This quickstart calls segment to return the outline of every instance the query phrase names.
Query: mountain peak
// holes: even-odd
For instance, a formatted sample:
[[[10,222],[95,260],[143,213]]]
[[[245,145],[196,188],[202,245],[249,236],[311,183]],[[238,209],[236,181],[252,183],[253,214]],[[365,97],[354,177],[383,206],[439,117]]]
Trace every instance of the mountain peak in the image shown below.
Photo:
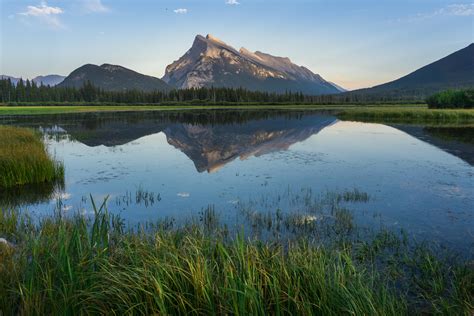
[[[91,64],[87,64],[80,67],[75,70],[58,85],[61,87],[72,87],[79,88],[83,86],[85,82],[89,81],[95,86],[108,91],[116,91],[137,90],[150,92],[155,91],[165,91],[171,89],[168,85],[160,79],[138,73],[134,71],[118,65],[106,64],[99,66]]]
[[[105,63],[106,64],[103,64],[99,67],[101,68],[111,72],[123,70],[125,70],[125,68],[121,66],[109,64]]]
[[[223,41],[216,37],[210,34],[207,34],[206,39],[210,41],[214,42],[224,45],[228,46],[227,45],[224,41]]]
[[[207,86],[224,87],[242,87],[252,90],[258,90],[272,92],[299,91],[309,94],[323,94],[339,92],[335,87],[307,69],[294,64],[287,58],[277,57],[259,52],[252,52],[243,47],[237,50],[209,33],[207,36],[197,35],[191,48],[178,60],[167,66],[164,81],[179,88],[194,88]]]

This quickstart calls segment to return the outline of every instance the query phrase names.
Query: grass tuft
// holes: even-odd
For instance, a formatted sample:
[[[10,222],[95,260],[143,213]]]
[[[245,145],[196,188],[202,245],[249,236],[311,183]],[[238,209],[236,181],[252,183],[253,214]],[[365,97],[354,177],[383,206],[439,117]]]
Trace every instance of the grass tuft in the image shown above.
[[[473,310],[473,269],[468,265],[441,258],[428,248],[419,247],[411,250],[394,234],[384,231],[367,241],[328,245],[314,244],[309,238],[283,243],[247,238],[240,234],[230,237],[220,234],[218,214],[211,206],[201,212],[201,221],[178,228],[159,224],[127,229],[121,219],[108,212],[105,200],[102,205],[93,204],[93,216],[89,218],[81,215],[66,217],[60,214],[44,218],[34,225],[28,214],[14,211],[0,211],[0,236],[5,236],[14,246],[0,245],[0,314],[187,314],[206,315],[229,314],[262,315],[269,314],[342,315],[471,314]]]
[[[5,189],[28,184],[34,184],[52,182],[63,179],[64,175],[64,169],[63,164],[53,160],[48,153],[40,135],[31,130],[27,129],[14,127],[0,126],[0,189]]]

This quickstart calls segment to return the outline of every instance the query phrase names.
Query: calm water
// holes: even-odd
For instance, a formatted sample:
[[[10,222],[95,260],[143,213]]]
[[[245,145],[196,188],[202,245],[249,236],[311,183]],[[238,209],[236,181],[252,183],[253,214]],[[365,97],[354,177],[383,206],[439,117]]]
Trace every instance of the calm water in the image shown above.
[[[203,208],[213,204],[226,222],[238,220],[237,204],[252,201],[275,201],[271,203],[253,203],[261,211],[267,208],[281,207],[287,212],[297,211],[284,201],[274,202],[285,192],[299,192],[310,189],[314,192],[340,192],[356,188],[371,195],[368,203],[350,205],[358,221],[369,225],[381,221],[389,228],[403,228],[418,239],[428,239],[460,249],[472,249],[474,242],[474,149],[472,128],[445,129],[410,126],[393,126],[341,121],[330,115],[313,113],[243,112],[222,111],[207,113],[195,112],[96,114],[60,116],[44,116],[33,118],[0,118],[0,123],[34,127],[44,131],[50,152],[65,164],[66,176],[64,189],[53,193],[47,189],[4,194],[0,203],[18,203],[34,214],[52,213],[57,207],[67,212],[90,212],[89,193],[98,201],[109,195],[108,206],[111,211],[120,213],[128,224],[173,217],[178,222],[197,216]]]

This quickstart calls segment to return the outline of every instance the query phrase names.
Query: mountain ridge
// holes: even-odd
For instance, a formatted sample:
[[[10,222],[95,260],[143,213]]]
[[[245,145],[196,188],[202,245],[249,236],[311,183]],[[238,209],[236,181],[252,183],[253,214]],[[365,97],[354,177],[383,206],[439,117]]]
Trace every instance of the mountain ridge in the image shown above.
[[[324,94],[339,93],[339,89],[318,75],[313,73],[307,68],[293,64],[288,57],[279,57],[257,51],[253,53],[242,47],[239,51],[209,33],[207,36],[197,35],[194,40],[192,47],[180,58],[167,66],[163,81],[178,88],[194,88],[215,86],[216,87],[244,88],[254,90],[283,93],[287,91],[300,92],[308,94]]]
[[[417,95],[425,97],[429,95],[446,89],[469,88],[474,87],[474,42],[470,45],[424,66],[410,73],[395,80],[369,88],[365,88],[352,91],[349,93],[374,94],[380,94],[384,93],[389,94],[402,94],[405,96]]]
[[[109,64],[106,63],[99,66],[92,64],[86,64],[72,71],[58,86],[61,87],[70,87],[79,88],[83,86],[85,82],[89,81],[95,86],[108,91],[140,90],[145,92],[162,91],[167,91],[171,89],[171,87],[158,78],[142,74],[122,66]]]
[[[49,75],[40,75],[35,77],[31,79],[27,78],[19,78],[7,75],[0,75],[0,79],[3,80],[10,79],[11,82],[15,85],[17,85],[20,80],[24,80],[22,81],[26,82],[26,80],[29,80],[36,83],[38,86],[42,84],[46,86],[55,86],[57,85],[64,80],[65,76],[64,76],[53,74]]]
[[[39,85],[44,84],[42,85],[49,86],[55,86],[61,83],[66,77],[66,76],[59,75],[55,74],[51,74],[51,75],[38,76],[32,79],[32,81]]]

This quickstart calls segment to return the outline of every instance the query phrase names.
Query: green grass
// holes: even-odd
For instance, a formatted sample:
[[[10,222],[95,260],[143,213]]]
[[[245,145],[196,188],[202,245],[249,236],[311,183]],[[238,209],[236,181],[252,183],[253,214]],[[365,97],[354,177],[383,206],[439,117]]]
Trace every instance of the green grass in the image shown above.
[[[338,110],[358,108],[360,106],[350,105],[307,105],[302,104],[298,105],[289,105],[285,104],[279,105],[215,105],[202,106],[188,105],[146,105],[142,104],[138,105],[67,105],[19,106],[9,106],[0,104],[0,115],[28,115],[51,114],[81,113],[96,112],[140,111],[190,110],[205,110],[228,109],[253,109],[251,110],[259,109],[272,110],[270,109],[307,110]],[[426,105],[413,105],[407,104],[396,106],[399,110],[412,108],[419,109],[427,109]],[[393,105],[368,105],[363,108],[382,108],[393,107]]]
[[[94,215],[91,219],[80,215],[66,217],[60,214],[42,218],[36,225],[26,213],[9,210],[0,211],[0,234],[16,245],[11,247],[0,244],[0,314],[156,314],[161,315],[188,314],[205,315],[228,314],[256,315],[275,314],[324,315],[397,315],[422,314],[470,315],[473,311],[474,275],[472,268],[463,262],[453,261],[426,247],[408,248],[406,239],[384,230],[363,241],[343,239],[331,244],[314,244],[309,237],[286,242],[244,238],[242,234],[230,235],[225,226],[219,224],[218,214],[213,207],[203,210],[200,222],[177,228],[166,221],[141,225],[135,229],[126,229],[123,220],[109,213],[104,205],[93,208]]]
[[[451,124],[455,125],[460,124],[474,124],[474,109],[459,109],[455,110],[445,109],[429,109],[426,107],[375,107],[371,108],[367,107],[361,107],[357,108],[353,108],[343,109],[336,115],[343,120],[354,120],[368,122],[395,123],[426,123]]]
[[[392,123],[431,123],[437,125],[443,124],[454,125],[466,125],[474,124],[474,109],[463,109],[459,110],[443,109],[429,109],[425,104],[376,105],[359,106],[353,105],[238,105],[216,106],[200,106],[184,105],[180,106],[172,105],[168,106],[152,105],[97,105],[41,106],[0,106],[0,115],[29,115],[52,114],[82,113],[95,112],[143,111],[165,111],[188,110],[217,110],[221,109],[252,110],[260,109],[265,110],[310,110],[329,111],[344,120],[355,120],[369,122]]]
[[[48,153],[40,135],[31,130],[27,129],[12,127],[0,126],[0,189],[6,189],[22,185],[52,182],[63,179],[64,175],[64,169],[62,164],[53,160]]]

